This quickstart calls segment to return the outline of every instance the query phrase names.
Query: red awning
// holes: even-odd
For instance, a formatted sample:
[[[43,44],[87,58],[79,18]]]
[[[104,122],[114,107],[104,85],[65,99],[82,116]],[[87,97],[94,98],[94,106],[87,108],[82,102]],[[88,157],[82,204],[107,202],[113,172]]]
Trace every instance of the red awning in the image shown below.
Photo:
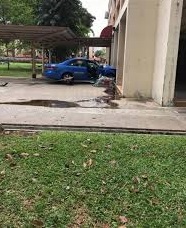
[[[100,37],[103,38],[111,38],[112,37],[113,27],[114,26],[110,25],[106,27],[102,30]]]

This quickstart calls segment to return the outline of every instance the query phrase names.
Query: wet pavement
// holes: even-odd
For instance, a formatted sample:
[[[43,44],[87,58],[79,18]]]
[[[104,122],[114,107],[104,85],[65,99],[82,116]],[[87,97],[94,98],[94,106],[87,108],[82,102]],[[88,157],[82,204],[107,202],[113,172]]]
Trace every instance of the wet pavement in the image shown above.
[[[92,83],[76,83],[72,86],[70,86],[60,82],[49,82],[42,79],[35,80],[29,79],[31,80],[25,79],[13,79],[8,83],[8,87],[4,89],[4,94],[2,90],[1,91],[0,104],[16,105],[35,106],[40,106],[54,108],[70,108],[74,107],[93,108],[113,108],[111,109],[119,108],[118,104],[113,101],[115,100],[119,100],[119,96],[120,95],[116,94],[115,88],[112,84],[110,87],[94,87]],[[46,93],[46,87],[50,93],[48,97],[44,96]],[[58,100],[55,99],[56,95],[57,95]],[[36,97],[39,99],[31,99]],[[78,100],[75,98],[83,98]],[[27,88],[31,86],[32,84],[32,88]],[[51,99],[44,99],[49,97]],[[42,100],[38,98],[43,98]]]
[[[82,107],[105,108],[116,108],[118,105],[112,102],[115,93],[113,89],[105,92],[106,88],[95,87],[90,83],[81,83],[83,84],[76,83],[72,86],[60,83],[54,82],[49,82],[42,79],[38,79],[34,80],[30,79],[11,79],[5,78],[9,85],[0,88],[0,104],[18,105],[37,106],[52,107],[61,108]]]

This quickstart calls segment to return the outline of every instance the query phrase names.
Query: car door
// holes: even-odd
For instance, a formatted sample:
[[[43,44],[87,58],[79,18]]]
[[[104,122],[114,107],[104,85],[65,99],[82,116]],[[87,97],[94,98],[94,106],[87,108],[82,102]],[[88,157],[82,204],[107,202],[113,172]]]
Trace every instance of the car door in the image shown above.
[[[88,60],[87,62],[88,68],[89,77],[93,78],[97,78],[99,74],[99,65],[97,64],[93,61]]]
[[[69,65],[70,68],[72,73],[73,73],[74,77],[74,80],[86,80],[87,74],[87,65],[85,61],[86,60],[80,59],[76,59],[72,61],[71,61]]]

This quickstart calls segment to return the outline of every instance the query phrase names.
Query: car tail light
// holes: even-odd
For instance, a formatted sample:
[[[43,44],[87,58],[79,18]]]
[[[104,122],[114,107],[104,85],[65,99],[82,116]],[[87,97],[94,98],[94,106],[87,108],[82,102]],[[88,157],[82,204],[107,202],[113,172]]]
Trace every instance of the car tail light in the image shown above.
[[[56,70],[57,68],[57,66],[53,64],[49,65],[46,65],[45,68],[47,70]]]

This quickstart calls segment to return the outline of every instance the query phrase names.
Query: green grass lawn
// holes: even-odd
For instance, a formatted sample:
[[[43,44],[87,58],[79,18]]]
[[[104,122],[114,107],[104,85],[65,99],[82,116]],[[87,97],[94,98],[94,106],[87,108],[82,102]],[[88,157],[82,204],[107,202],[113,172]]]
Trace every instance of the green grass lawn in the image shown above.
[[[19,77],[31,77],[32,73],[31,63],[18,63],[10,62],[10,68],[8,71],[8,65],[7,63],[1,64],[0,65],[0,76],[4,76]],[[37,65],[37,73],[40,74],[41,74],[41,64],[37,64],[36,67]]]
[[[157,227],[186,227],[186,137],[182,136],[133,135],[123,134],[70,133],[49,132],[35,135],[0,135],[0,227],[88,227],[108,228],[117,227],[144,227],[148,228]]]

